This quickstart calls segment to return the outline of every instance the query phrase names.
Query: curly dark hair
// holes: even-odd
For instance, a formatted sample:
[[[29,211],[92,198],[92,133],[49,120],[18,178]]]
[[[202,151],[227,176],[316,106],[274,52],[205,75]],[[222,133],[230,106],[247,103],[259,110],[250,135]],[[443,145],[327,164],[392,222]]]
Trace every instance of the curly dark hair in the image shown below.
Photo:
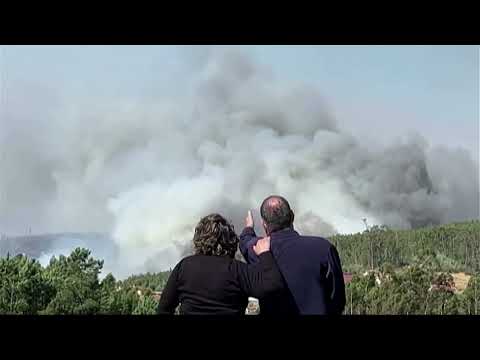
[[[234,226],[219,214],[211,214],[201,219],[195,229],[195,233],[193,239],[194,248],[196,254],[219,256],[227,256],[234,258],[239,243],[239,239],[234,230]]]

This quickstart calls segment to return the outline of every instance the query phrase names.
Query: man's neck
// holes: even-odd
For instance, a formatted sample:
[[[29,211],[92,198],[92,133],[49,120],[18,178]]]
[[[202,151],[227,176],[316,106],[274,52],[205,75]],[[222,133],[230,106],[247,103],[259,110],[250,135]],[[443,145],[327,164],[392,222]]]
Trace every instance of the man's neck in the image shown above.
[[[267,236],[271,236],[271,235],[280,233],[288,231],[294,231],[294,226],[292,225],[289,227],[287,227],[282,229],[276,230],[272,232],[267,234]]]

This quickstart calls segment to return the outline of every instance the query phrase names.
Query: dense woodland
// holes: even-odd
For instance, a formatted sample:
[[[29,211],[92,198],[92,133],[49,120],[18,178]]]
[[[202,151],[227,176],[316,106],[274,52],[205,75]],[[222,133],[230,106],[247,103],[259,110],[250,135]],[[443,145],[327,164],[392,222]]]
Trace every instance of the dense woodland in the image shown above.
[[[462,271],[473,273],[480,271],[480,221],[472,221],[471,222],[457,223],[433,227],[422,228],[413,230],[404,230],[394,231],[384,227],[372,227],[362,233],[350,235],[336,235],[329,239],[335,245],[340,253],[344,270],[354,272],[366,269],[374,269],[390,263],[393,267],[403,267],[413,263],[423,257],[429,255],[434,256],[438,262],[438,267],[443,271]]]
[[[396,231],[383,227],[373,227],[360,234],[334,236],[330,239],[338,248],[345,271],[353,273],[353,279],[347,286],[347,303],[345,314],[480,314],[480,221],[475,221],[414,230]],[[100,279],[103,261],[92,257],[89,250],[78,248],[69,255],[52,258],[48,266],[42,267],[36,260],[20,255],[0,258],[0,314],[129,314],[142,315],[155,314],[158,297],[168,278],[169,272],[136,275],[122,281],[117,280],[110,274]],[[452,273],[464,272],[470,276],[467,287],[461,292],[455,290]]]

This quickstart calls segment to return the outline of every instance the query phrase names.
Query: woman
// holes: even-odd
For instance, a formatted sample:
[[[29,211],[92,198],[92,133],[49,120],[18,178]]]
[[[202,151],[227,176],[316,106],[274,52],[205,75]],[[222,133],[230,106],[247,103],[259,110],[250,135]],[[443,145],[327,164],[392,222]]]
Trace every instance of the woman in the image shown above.
[[[196,227],[193,240],[195,255],[184,258],[176,265],[169,278],[160,300],[158,312],[162,314],[173,314],[180,303],[180,314],[207,314],[240,315],[245,313],[249,296],[261,299],[267,294],[271,294],[284,289],[284,283],[270,250],[270,238],[260,239],[254,250],[259,256],[259,264],[249,265],[234,259],[239,241],[232,225],[220,215],[212,214],[203,218]]]

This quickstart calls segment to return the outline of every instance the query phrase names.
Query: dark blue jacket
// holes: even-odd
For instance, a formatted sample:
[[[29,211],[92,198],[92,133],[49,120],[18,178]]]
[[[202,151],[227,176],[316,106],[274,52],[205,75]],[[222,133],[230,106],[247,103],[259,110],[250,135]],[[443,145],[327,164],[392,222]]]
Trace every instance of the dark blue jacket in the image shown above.
[[[342,268],[337,249],[327,240],[320,237],[302,236],[292,229],[285,229],[271,234],[271,250],[279,268],[285,280],[300,314],[337,315],[343,312],[345,305],[345,288]],[[240,236],[240,251],[248,263],[258,262],[258,258],[252,249],[258,239],[253,228],[247,226]],[[266,310],[271,313],[278,310],[269,309],[275,304],[260,304],[260,311]]]

